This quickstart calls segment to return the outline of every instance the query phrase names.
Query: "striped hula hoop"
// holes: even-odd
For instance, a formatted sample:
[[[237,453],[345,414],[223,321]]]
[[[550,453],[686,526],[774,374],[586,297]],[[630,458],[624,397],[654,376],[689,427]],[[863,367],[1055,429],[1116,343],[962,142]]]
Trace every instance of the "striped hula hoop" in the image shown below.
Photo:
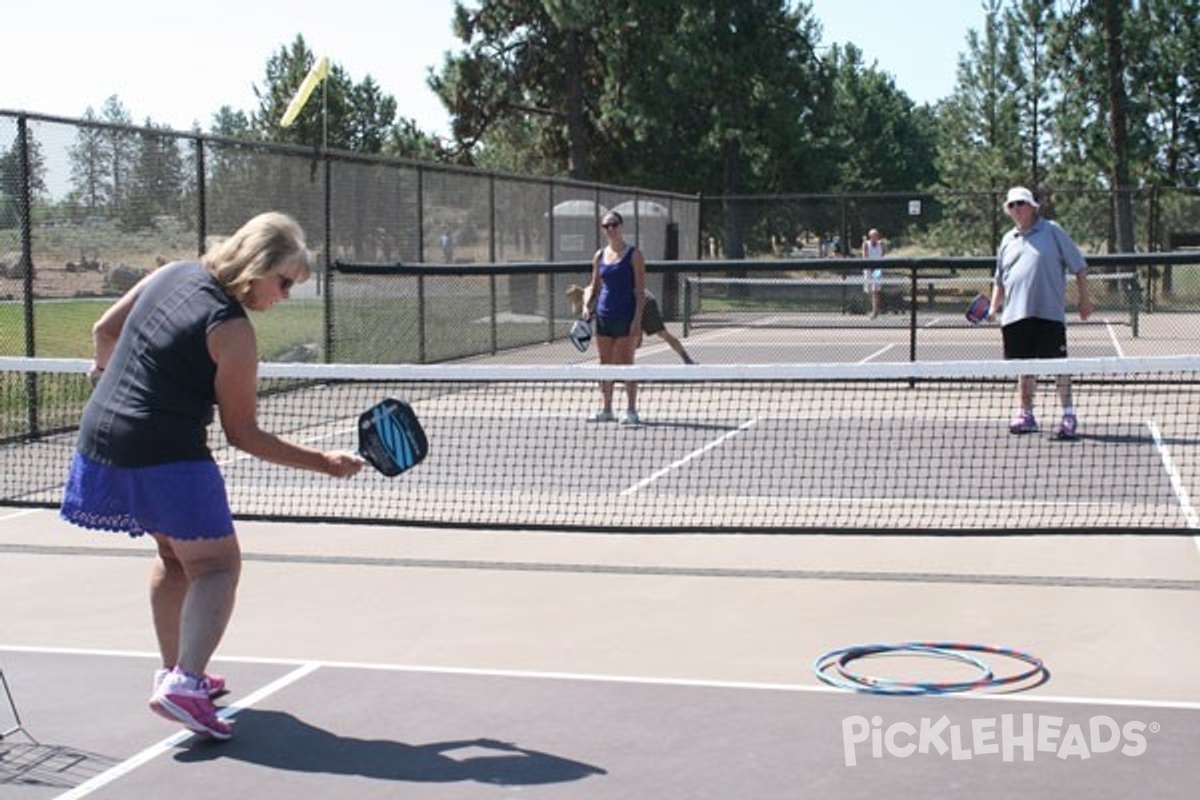
[[[833,687],[863,693],[890,695],[946,694],[996,688],[1021,683],[1040,676],[1040,684],[1049,674],[1042,660],[1028,653],[1010,648],[983,644],[952,642],[908,642],[895,644],[860,644],[828,651],[814,661],[813,670],[818,679]],[[980,673],[975,679],[966,681],[903,681],[873,676],[850,668],[853,662],[875,656],[894,654],[913,654],[953,660],[975,667]],[[1026,663],[1029,667],[1006,675],[997,675],[985,661],[972,653],[1002,656]]]

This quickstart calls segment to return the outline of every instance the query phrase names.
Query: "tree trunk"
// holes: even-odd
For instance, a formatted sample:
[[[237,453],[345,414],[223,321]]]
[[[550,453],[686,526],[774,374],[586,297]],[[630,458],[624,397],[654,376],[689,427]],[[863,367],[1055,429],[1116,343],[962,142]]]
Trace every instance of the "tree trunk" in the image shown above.
[[[573,30],[566,33],[566,62],[569,66],[566,76],[567,87],[565,115],[568,140],[568,169],[570,177],[575,180],[586,181],[590,179],[589,162],[590,158],[588,137],[585,118],[580,33]]]
[[[1113,151],[1113,211],[1115,222],[1117,252],[1134,252],[1134,233],[1127,137],[1127,119],[1125,111],[1127,99],[1124,77],[1124,57],[1122,41],[1124,12],[1122,0],[1106,0],[1104,21],[1108,62],[1108,80],[1110,107],[1110,132]]]
[[[740,141],[736,135],[726,135],[723,145],[723,193],[727,196],[741,194],[740,163]],[[725,257],[729,259],[744,259],[745,255],[737,204],[726,201],[726,226]]]

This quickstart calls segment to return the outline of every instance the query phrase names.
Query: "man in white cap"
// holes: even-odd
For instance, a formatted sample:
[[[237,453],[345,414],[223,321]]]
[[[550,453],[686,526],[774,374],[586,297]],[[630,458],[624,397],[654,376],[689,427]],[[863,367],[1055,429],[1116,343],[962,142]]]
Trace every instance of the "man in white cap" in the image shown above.
[[[1040,216],[1038,204],[1029,188],[1018,186],[1008,190],[1004,208],[1016,226],[1004,236],[999,244],[989,320],[1000,314],[1005,359],[1065,358],[1067,354],[1065,314],[1066,272],[1075,275],[1078,292],[1078,311],[1081,319],[1088,320],[1093,310],[1088,287],[1086,260],[1070,236],[1057,224]],[[1034,433],[1039,429],[1033,410],[1036,380],[1034,376],[1023,375],[1018,379],[1019,409],[1009,424],[1010,432],[1016,434]],[[1078,422],[1073,403],[1070,376],[1062,375],[1057,378],[1057,391],[1063,411],[1062,421],[1055,429],[1056,438],[1069,440],[1078,438]]]

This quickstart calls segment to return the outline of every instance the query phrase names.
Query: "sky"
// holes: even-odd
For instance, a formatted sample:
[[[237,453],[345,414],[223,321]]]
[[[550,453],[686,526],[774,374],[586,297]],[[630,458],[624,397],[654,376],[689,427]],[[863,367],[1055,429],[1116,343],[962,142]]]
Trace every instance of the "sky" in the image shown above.
[[[460,48],[451,31],[453,0],[410,0],[403,2],[356,0],[269,2],[262,0],[209,0],[197,5],[175,5],[169,13],[159,0],[66,0],[62,2],[22,0],[6,4],[0,44],[9,70],[0,86],[0,108],[78,119],[90,107],[98,114],[110,96],[116,95],[137,125],[147,120],[186,132],[197,122],[206,131],[220,107],[249,112],[259,107],[253,88],[263,86],[267,61],[301,34],[315,56],[327,56],[357,83],[370,75],[381,88],[397,100],[399,116],[413,119],[426,133],[447,135],[450,119],[425,82],[429,69],[439,70],[446,53]],[[983,14],[979,0],[923,0],[919,4],[884,0],[808,0],[824,29],[822,44],[853,42],[863,51],[865,63],[893,76],[898,87],[918,103],[932,103],[949,95],[954,87],[958,54],[965,49],[967,30],[982,28]]]

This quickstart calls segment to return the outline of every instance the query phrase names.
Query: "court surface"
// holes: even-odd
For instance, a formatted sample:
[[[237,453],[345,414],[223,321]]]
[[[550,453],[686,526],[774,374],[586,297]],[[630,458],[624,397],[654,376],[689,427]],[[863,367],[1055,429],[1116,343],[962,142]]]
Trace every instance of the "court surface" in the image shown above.
[[[242,522],[245,565],[237,610],[211,669],[227,676],[232,693],[221,701],[236,721],[237,738],[221,745],[198,740],[145,709],[156,658],[146,595],[150,542],[72,528],[50,511],[0,508],[0,664],[20,720],[1,693],[0,800],[301,797],[416,798],[550,797],[557,798],[928,798],[952,793],[988,800],[1004,797],[1194,798],[1200,745],[1200,649],[1193,631],[1200,614],[1200,540],[1187,536],[1016,536],[994,537],[564,533]],[[1043,658],[1049,674],[1041,684],[945,696],[885,697],[833,689],[813,676],[812,661],[830,649],[868,642],[961,641],[1015,648]],[[908,359],[905,337],[878,331],[716,331],[689,336],[687,346],[702,363]],[[1145,328],[1139,340],[1101,325],[1070,330],[1072,356],[1170,353],[1174,339]],[[998,330],[930,332],[925,359],[996,358]],[[975,676],[966,666],[912,655],[861,665],[903,680],[963,680]],[[587,361],[559,342],[504,356],[509,362]],[[676,356],[650,339],[638,362],[670,363]],[[1014,664],[985,656],[1000,673]],[[259,491],[289,492],[285,481]]]
[[[1167,453],[1144,420],[1154,415],[1137,405],[1119,406],[1105,393],[1082,387],[1075,394],[1083,422],[1083,440],[1067,445],[1049,440],[1060,409],[1051,387],[1043,386],[1037,400],[1044,435],[1017,440],[1007,434],[1007,422],[1015,407],[1015,384],[922,402],[899,392],[850,390],[832,400],[802,393],[776,404],[749,389],[720,394],[700,385],[696,397],[684,399],[670,389],[643,385],[638,398],[643,424],[630,431],[579,423],[599,405],[599,393],[587,382],[495,396],[485,391],[455,391],[415,402],[439,454],[406,480],[416,493],[405,506],[414,515],[431,504],[430,515],[467,524],[512,519],[519,508],[523,524],[570,525],[598,517],[574,499],[588,495],[613,527],[626,527],[628,519],[651,520],[655,526],[735,528],[724,520],[753,518],[765,525],[809,527],[813,521],[838,519],[840,527],[866,529],[890,526],[987,529],[1006,516],[1023,518],[1032,527],[1061,524],[1083,529],[1121,524],[1157,528],[1195,518],[1192,501],[1200,474],[1200,442],[1191,435],[1194,416],[1182,405],[1176,418],[1154,417]],[[699,329],[685,340],[689,351],[701,364],[844,363],[906,362],[911,357],[905,316],[888,314],[887,325],[847,329],[772,327],[777,319],[761,318],[762,325]],[[1097,314],[1088,325],[1072,319],[1069,336],[1072,357],[1130,357],[1177,354],[1185,344],[1169,335],[1179,318],[1145,317],[1139,336]],[[967,326],[960,318],[924,316],[916,356],[927,361],[999,359],[1000,333],[997,325]],[[567,341],[559,341],[476,360],[481,364],[594,364],[595,348],[580,355]],[[235,493],[260,496],[258,467],[235,458],[225,469]],[[656,337],[646,337],[637,364],[678,364],[678,357]],[[330,505],[319,487],[309,486],[304,495],[318,506]],[[602,455],[628,446],[628,457],[609,459]],[[281,469],[271,485],[287,486],[288,474]],[[489,431],[467,438],[455,435],[462,430]],[[313,441],[337,442],[312,430]],[[953,446],[954,439],[969,440],[972,446]]]
[[[1193,632],[1200,606],[1200,547],[1189,537],[1030,537],[680,536],[443,531],[388,527],[243,523],[241,537],[246,560],[238,608],[212,668],[229,678],[238,735],[230,744],[200,742],[145,710],[155,660],[146,600],[149,542],[71,528],[48,511],[0,510],[0,607],[4,608],[0,661],[25,729],[0,740],[0,798],[311,797],[795,798],[808,796],[925,798],[948,790],[975,797],[1194,798],[1200,727],[1200,650]],[[973,641],[1027,650],[1046,661],[1048,681],[1022,691],[937,697],[879,697],[827,688],[811,674],[811,661],[828,649],[862,642]],[[960,667],[915,656],[886,668],[923,680],[962,679]],[[0,695],[0,729],[13,724]]]
[[[921,313],[915,327],[915,353],[908,314],[886,314],[872,321],[863,315],[796,315],[763,313],[736,317],[693,328],[685,338],[677,321],[667,325],[700,363],[852,363],[910,361],[992,360],[1003,358],[1000,328],[995,322],[971,326],[958,315]],[[1194,314],[1142,314],[1135,337],[1127,318],[1111,312],[1097,312],[1085,323],[1072,314],[1068,315],[1068,348],[1070,357],[1132,357],[1200,353],[1200,323]],[[507,353],[503,359],[538,363],[595,360],[594,350],[580,357],[566,340]],[[637,363],[676,363],[678,357],[658,338],[649,336],[637,354]]]

